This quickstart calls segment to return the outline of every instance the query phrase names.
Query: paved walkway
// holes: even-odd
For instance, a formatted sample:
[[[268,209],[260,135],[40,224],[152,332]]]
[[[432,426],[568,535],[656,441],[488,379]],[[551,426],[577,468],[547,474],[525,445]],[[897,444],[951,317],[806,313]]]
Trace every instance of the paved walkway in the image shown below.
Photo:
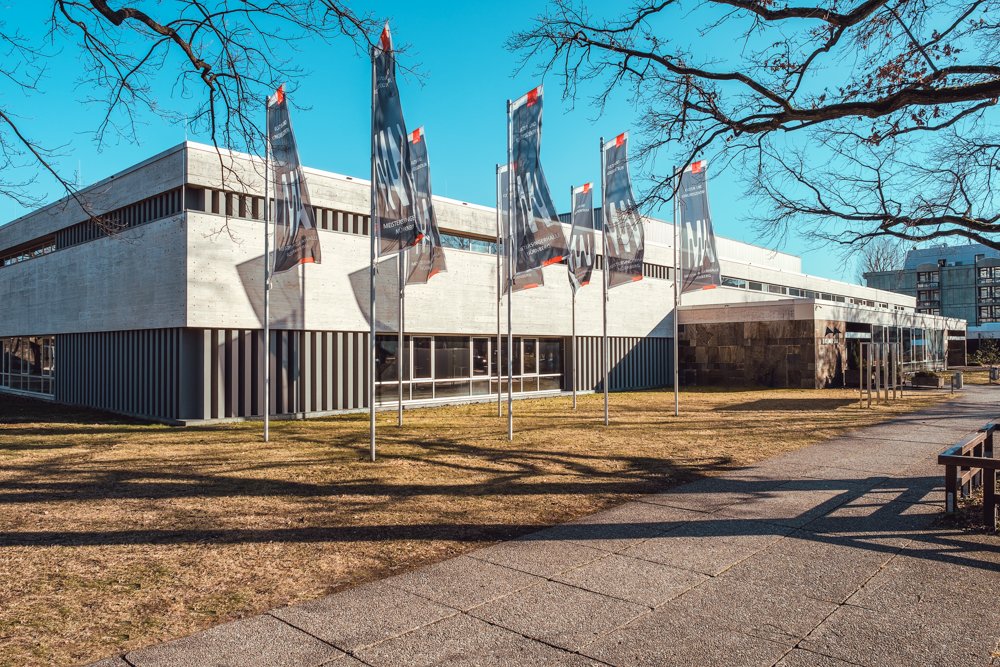
[[[971,386],[955,401],[783,456],[721,478],[706,479],[442,563],[303,604],[223,625],[194,636],[97,663],[103,667],[213,666],[322,667],[457,665],[764,665],[832,667],[842,665],[1000,665],[1000,538],[933,526],[943,507],[942,472],[934,461],[937,451],[997,415],[1000,390]]]

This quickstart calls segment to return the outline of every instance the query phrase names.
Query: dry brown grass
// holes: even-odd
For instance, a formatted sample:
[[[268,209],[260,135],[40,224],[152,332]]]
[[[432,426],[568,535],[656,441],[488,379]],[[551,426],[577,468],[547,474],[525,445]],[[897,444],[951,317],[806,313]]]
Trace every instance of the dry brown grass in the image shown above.
[[[0,619],[0,666],[75,664],[187,634],[229,619],[310,598],[592,512],[636,494],[656,491],[686,479],[713,474],[803,446],[947,397],[914,393],[892,406],[859,411],[854,392],[835,390],[705,391],[683,393],[681,418],[672,418],[672,393],[613,394],[613,426],[601,426],[601,396],[583,396],[575,414],[564,397],[515,403],[517,437],[511,445],[494,403],[409,411],[404,429],[394,426],[395,413],[379,415],[379,462],[367,462],[367,416],[274,423],[272,443],[261,443],[259,422],[180,429],[147,425],[0,396]]]

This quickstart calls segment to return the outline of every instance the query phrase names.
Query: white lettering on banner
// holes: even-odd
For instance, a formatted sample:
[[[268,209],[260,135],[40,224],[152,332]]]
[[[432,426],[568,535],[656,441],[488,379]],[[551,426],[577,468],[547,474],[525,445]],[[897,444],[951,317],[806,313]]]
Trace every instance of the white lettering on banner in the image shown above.
[[[698,262],[693,264],[690,268],[698,268],[714,265],[717,259],[715,255],[715,248],[709,241],[707,230],[706,220],[701,219],[685,222],[685,241],[686,251],[692,259],[697,258]]]
[[[301,218],[305,214],[301,202],[297,176],[295,172],[286,172],[281,175],[281,185],[284,196],[284,206],[282,223],[287,225],[284,231],[284,242],[289,243],[295,239],[302,222]]]

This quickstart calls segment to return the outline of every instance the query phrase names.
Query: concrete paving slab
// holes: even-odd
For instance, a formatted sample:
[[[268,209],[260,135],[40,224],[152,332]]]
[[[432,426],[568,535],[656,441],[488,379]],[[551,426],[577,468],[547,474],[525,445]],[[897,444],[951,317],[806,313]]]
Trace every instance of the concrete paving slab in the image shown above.
[[[469,554],[470,557],[542,577],[549,577],[608,555],[606,551],[584,546],[564,539],[558,529],[549,529],[515,540],[498,544]]]
[[[927,556],[901,555],[894,558],[875,576],[847,600],[850,604],[889,614],[941,613],[945,617],[957,613],[966,616],[975,613],[976,600],[981,598],[984,591],[1000,592],[1000,555],[994,550],[990,555],[951,547],[945,555],[936,550],[927,552]],[[994,625],[1000,634],[1000,614],[993,609]],[[904,553],[914,554],[920,551],[904,550]],[[1000,539],[991,547],[1000,548]]]
[[[596,664],[593,660],[547,645],[463,614],[446,619],[403,636],[363,650],[359,654],[365,662],[375,667],[397,667],[402,664],[411,667],[447,666],[452,667],[508,667],[518,665],[557,666],[579,666]]]
[[[742,667],[770,667],[788,651],[789,646],[721,627],[709,617],[684,616],[670,605],[650,613],[596,641],[583,649],[582,653],[618,667],[662,667],[666,665],[738,665]]]
[[[876,539],[887,547],[900,548],[906,544],[913,535],[931,528],[943,513],[943,508],[935,505],[910,502],[904,498],[901,491],[894,489],[881,489],[877,488],[836,508],[824,516],[816,517],[801,527],[806,531],[834,536],[863,537]]]
[[[792,527],[799,527],[843,504],[861,493],[860,489],[823,488],[823,480],[812,480],[814,485],[803,483],[792,486],[783,486],[770,493],[761,495],[745,502],[719,509],[718,514],[735,518],[764,520]]]
[[[799,644],[802,648],[850,662],[871,667],[911,667],[915,665],[988,665],[997,635],[985,634],[979,629],[961,625],[957,626],[941,623],[942,618],[893,615],[845,604]]]
[[[557,581],[605,595],[652,607],[660,605],[708,579],[707,575],[652,562],[615,554],[568,571],[553,578]]]
[[[470,615],[555,646],[574,651],[649,611],[648,607],[627,602],[550,580],[545,584],[520,591],[502,599],[487,603],[470,611]]]
[[[446,606],[466,610],[483,603],[545,581],[539,577],[484,561],[462,556],[386,580],[387,583]]]
[[[342,652],[303,632],[267,615],[262,615],[224,624],[182,639],[128,653],[124,658],[135,667],[203,667],[301,667],[318,666],[336,657],[344,656]]]
[[[827,656],[801,649],[796,648],[791,651],[782,658],[774,667],[855,667],[855,663],[850,663]]]
[[[695,616],[713,619],[717,625],[792,647],[826,618],[837,608],[837,604],[813,598],[792,588],[775,588],[771,583],[724,575],[712,579],[690,590],[660,609],[671,610],[681,616]]]
[[[719,578],[736,578],[754,582],[770,590],[798,594],[835,603],[843,603],[877,573],[893,558],[895,551],[872,547],[846,539],[818,535],[805,531],[800,531],[776,542],[764,550],[753,555],[724,572]]]
[[[786,482],[788,479],[761,479],[750,476],[730,478],[728,475],[724,477],[706,478],[678,486],[666,493],[654,494],[642,497],[642,502],[670,506],[702,513],[711,513],[736,504],[746,502],[758,495],[772,492]]]
[[[632,502],[545,530],[543,535],[548,539],[565,540],[612,553],[616,553],[652,537],[664,534],[691,520],[701,517],[702,513],[663,505],[640,502]]]
[[[623,551],[622,555],[655,562],[708,575],[717,575],[738,562],[760,551],[791,532],[792,528],[762,521],[740,520],[713,515],[708,515],[698,521],[690,522],[662,536],[656,537]]]
[[[383,641],[455,614],[456,610],[436,603],[383,582],[374,582],[306,603],[271,611],[272,615],[347,652],[353,653],[363,647]]]

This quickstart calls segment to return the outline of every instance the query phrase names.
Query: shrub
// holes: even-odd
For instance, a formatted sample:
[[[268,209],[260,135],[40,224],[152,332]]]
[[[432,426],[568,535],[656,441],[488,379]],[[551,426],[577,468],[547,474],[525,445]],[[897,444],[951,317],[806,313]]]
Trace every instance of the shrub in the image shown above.
[[[976,352],[972,354],[970,358],[973,363],[983,366],[1000,365],[1000,346],[995,339],[987,339],[981,341]]]

